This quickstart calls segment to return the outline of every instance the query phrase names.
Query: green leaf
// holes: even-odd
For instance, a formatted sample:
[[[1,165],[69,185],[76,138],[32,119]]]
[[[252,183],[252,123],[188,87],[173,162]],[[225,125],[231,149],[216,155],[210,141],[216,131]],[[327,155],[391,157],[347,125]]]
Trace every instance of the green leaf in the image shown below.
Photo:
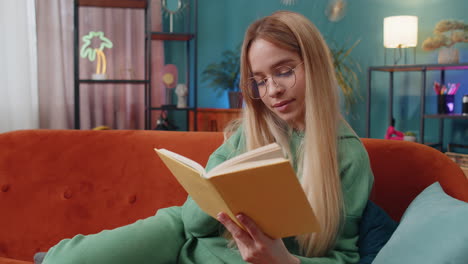
[[[240,68],[240,45],[234,50],[227,50],[222,52],[221,56],[222,58],[220,62],[215,62],[208,65],[206,67],[202,73],[202,81],[208,83],[210,87],[218,91],[219,95],[226,90],[231,91],[235,91],[240,88],[236,85]]]
[[[352,105],[356,103],[361,98],[358,93],[357,89],[359,85],[359,81],[358,76],[356,72],[360,72],[361,68],[359,64],[353,60],[350,54],[355,47],[361,42],[358,39],[352,46],[348,48],[344,45],[340,47],[336,47],[336,44],[330,48],[332,55],[333,63],[335,70],[336,78],[341,90],[344,97],[345,103],[346,112],[349,112]]]

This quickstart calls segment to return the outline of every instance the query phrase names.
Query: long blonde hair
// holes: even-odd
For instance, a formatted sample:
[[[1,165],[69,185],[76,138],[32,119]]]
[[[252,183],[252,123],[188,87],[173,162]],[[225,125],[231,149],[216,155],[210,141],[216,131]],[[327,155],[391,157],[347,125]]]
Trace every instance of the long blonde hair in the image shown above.
[[[269,16],[259,19],[249,26],[246,32],[242,48],[241,61],[241,83],[243,83],[252,75],[248,58],[249,49],[254,40],[263,39],[281,48],[295,52],[300,56],[304,63],[305,81],[305,128],[302,146],[298,151],[298,171],[302,174],[301,183],[310,203],[318,218],[321,226],[321,232],[302,235],[296,237],[303,255],[310,257],[324,256],[334,247],[338,233],[343,222],[344,210],[340,178],[338,170],[337,151],[337,129],[340,118],[337,85],[330,51],[323,38],[315,26],[305,17],[297,13],[285,11],[279,11]],[[289,139],[292,129],[265,106],[261,100],[253,100],[247,96],[246,86],[242,86],[245,102],[243,118],[246,140],[246,149],[250,150],[274,142],[280,143],[287,152],[290,148]]]

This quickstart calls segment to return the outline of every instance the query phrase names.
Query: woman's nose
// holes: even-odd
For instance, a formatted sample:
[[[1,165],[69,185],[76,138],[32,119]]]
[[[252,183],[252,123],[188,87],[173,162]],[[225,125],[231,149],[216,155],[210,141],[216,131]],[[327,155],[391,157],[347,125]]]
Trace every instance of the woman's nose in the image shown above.
[[[267,92],[270,97],[274,97],[278,95],[283,93],[285,89],[277,82],[272,78],[267,79],[269,80],[267,84]]]

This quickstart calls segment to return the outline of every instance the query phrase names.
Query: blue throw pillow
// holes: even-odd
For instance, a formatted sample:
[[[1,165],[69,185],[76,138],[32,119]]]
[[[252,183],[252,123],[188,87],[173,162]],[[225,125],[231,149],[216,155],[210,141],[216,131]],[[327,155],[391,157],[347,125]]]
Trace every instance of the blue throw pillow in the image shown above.
[[[397,229],[386,245],[384,246],[375,259],[374,264],[399,264],[403,263],[446,264],[464,264],[468,263],[468,203],[453,198],[445,193],[438,182],[436,182],[427,188],[413,201],[405,212]]]
[[[359,231],[359,238],[358,242],[360,257],[359,264],[371,264],[378,253],[390,238],[397,227],[397,222],[390,218],[386,212],[374,203],[372,201],[368,201],[366,208],[364,211],[360,224]]]

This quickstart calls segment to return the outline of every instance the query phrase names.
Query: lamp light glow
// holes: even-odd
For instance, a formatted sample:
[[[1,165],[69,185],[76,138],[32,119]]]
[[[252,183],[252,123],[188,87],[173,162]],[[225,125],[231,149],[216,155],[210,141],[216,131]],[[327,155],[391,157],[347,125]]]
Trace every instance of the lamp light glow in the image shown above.
[[[402,48],[415,47],[417,46],[418,24],[418,16],[392,16],[384,18],[384,47],[389,48]]]

